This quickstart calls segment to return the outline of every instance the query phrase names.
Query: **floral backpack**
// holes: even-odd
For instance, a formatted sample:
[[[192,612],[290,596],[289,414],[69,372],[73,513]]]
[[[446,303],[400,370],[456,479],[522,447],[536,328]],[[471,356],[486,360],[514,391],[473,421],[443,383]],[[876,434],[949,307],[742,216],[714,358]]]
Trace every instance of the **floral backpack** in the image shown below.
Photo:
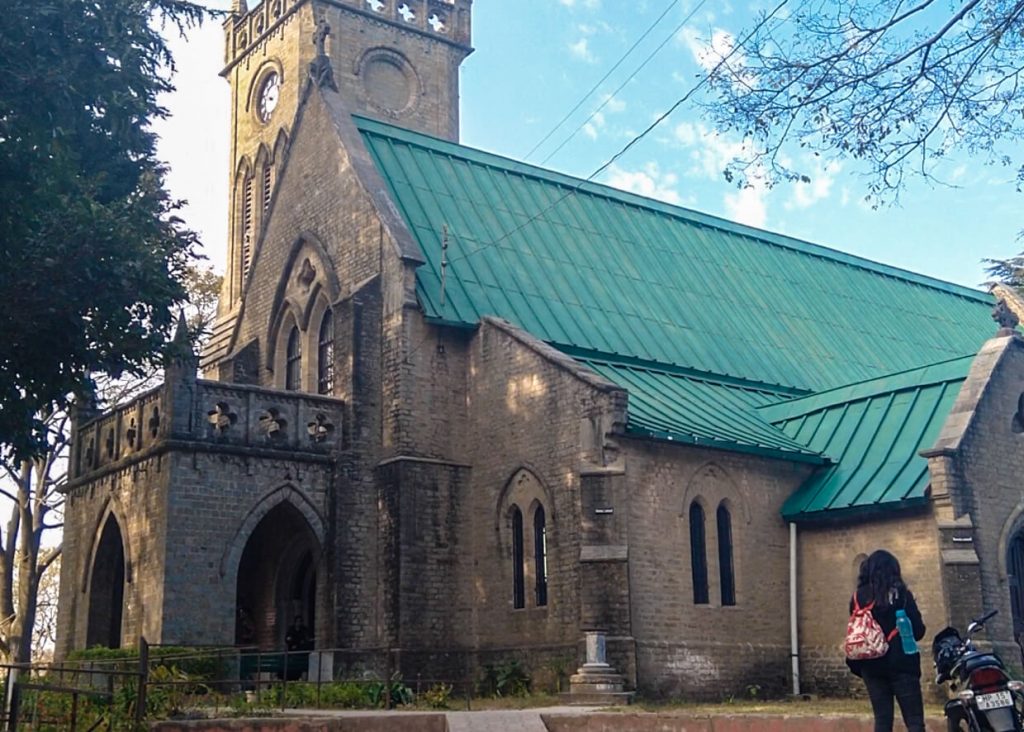
[[[889,646],[889,642],[897,633],[896,628],[886,637],[871,611],[875,605],[874,600],[864,607],[860,607],[855,592],[852,600],[853,608],[848,624],[844,645],[845,656],[851,660],[866,660],[880,658],[886,655]]]

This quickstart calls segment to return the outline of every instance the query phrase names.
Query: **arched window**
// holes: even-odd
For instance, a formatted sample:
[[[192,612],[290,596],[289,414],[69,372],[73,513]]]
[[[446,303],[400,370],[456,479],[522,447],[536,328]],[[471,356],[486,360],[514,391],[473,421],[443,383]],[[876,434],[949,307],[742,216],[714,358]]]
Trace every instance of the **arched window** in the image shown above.
[[[709,604],[708,578],[705,539],[705,516],[703,508],[698,502],[694,501],[689,509],[691,564],[693,587],[694,604]]]
[[[291,391],[297,391],[301,389],[301,345],[300,332],[297,327],[293,327],[288,337],[286,356],[285,385],[285,389]]]
[[[536,606],[547,606],[547,553],[545,512],[543,506],[538,506],[535,511],[534,518],[534,548],[535,552]]]
[[[262,198],[262,212],[265,214],[269,209],[272,190],[272,167],[269,161],[263,165]]]
[[[723,502],[717,509],[717,526],[721,600],[721,606],[732,606],[736,604],[731,523],[731,516],[726,506]]]
[[[254,234],[253,188],[254,184],[252,175],[248,175],[244,181],[242,216],[242,268],[243,278],[247,277],[251,265]]]
[[[525,582],[523,520],[522,511],[516,506],[512,507],[512,549],[513,571],[513,608],[520,609],[525,607]]]
[[[324,314],[320,327],[318,342],[318,394],[332,394],[334,387],[334,331],[332,310],[328,309]]]

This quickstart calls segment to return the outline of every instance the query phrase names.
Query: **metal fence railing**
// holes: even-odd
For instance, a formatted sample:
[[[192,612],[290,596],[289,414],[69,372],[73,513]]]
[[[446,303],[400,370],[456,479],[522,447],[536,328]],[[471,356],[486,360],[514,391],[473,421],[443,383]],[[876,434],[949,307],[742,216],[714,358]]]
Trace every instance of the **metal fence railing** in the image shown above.
[[[5,702],[1,718],[5,730],[88,732],[96,730],[141,730],[147,719],[165,718],[188,711],[238,714],[274,708],[392,708],[417,701],[424,706],[471,708],[471,698],[485,685],[484,693],[515,693],[519,684],[528,687],[528,676],[512,667],[497,670],[489,680],[459,674],[400,676],[396,671],[396,654],[382,649],[365,650],[335,649],[265,651],[254,647],[169,647],[151,645],[140,639],[139,648],[122,650],[119,657],[89,657],[63,663],[27,665],[1,664]]]

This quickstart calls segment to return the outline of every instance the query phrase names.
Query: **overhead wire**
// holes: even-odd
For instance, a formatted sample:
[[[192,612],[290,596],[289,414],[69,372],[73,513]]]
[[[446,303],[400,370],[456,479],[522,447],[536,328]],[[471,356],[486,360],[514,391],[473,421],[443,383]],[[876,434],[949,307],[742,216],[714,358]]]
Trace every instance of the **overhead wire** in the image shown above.
[[[682,29],[703,6],[707,0],[701,0],[673,30],[621,84],[566,138],[539,163],[543,165],[547,162],[563,148],[613,100],[623,88],[635,78],[647,65]]]
[[[679,0],[672,0],[658,17],[608,71],[605,75],[588,90],[568,113],[540,140],[524,156],[523,161],[527,160],[562,126],[611,75],[632,53],[640,44],[654,29],[669,12],[678,4]]]
[[[620,150],[585,179],[581,180],[556,200],[520,224],[496,238],[458,257],[451,258],[448,262],[449,266],[491,247],[495,246],[538,219],[570,197],[574,195],[586,184],[617,161],[624,154],[645,137],[666,119],[680,106],[687,101],[712,78],[714,74],[758,32],[790,1],[782,0],[761,19],[739,43],[734,44],[727,54],[722,57],[714,66],[701,76],[700,80],[695,84],[665,112],[658,117],[643,131],[634,137]]]

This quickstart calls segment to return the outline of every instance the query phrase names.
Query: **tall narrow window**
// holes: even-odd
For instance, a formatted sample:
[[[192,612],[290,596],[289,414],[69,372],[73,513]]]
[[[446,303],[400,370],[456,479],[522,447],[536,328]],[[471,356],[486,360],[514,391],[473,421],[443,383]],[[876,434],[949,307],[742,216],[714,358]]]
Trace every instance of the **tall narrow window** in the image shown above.
[[[732,538],[730,513],[724,503],[719,505],[717,513],[718,556],[719,560],[721,599],[721,606],[732,606],[736,604]]]
[[[245,178],[243,197],[242,226],[242,268],[243,278],[248,275],[252,258],[253,226],[253,179],[250,175]]]
[[[694,604],[709,604],[708,578],[705,539],[705,516],[704,511],[700,504],[694,501],[689,509],[691,564],[693,587]]]
[[[512,513],[512,542],[513,576],[513,608],[520,609],[525,607],[525,586],[523,516],[521,511],[517,506],[513,506]]]
[[[272,168],[269,162],[263,166],[262,206],[263,213],[267,212],[270,204],[272,187]]]
[[[288,338],[286,355],[285,390],[296,391],[301,390],[301,347],[300,332],[297,327],[293,327]]]
[[[332,310],[328,309],[324,314],[320,327],[318,342],[318,394],[332,394],[334,387],[334,331]]]
[[[547,606],[547,591],[548,587],[546,528],[545,512],[543,506],[538,506],[535,511],[534,518],[534,539],[536,586],[536,606]]]

